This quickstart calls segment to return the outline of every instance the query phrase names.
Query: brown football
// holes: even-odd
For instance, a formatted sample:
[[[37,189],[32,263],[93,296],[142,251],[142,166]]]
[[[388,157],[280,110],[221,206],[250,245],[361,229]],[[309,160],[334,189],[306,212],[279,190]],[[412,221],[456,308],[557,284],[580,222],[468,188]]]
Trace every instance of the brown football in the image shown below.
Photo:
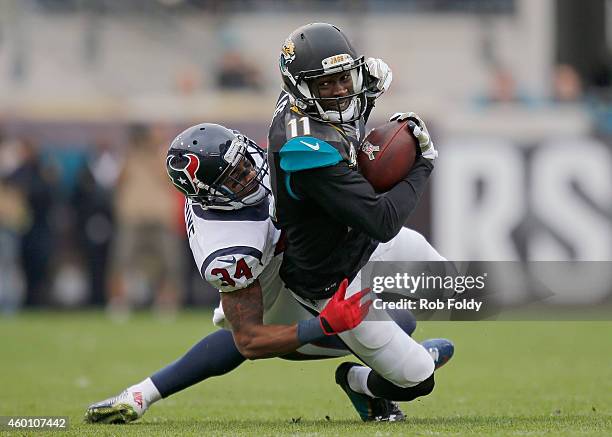
[[[359,170],[371,184],[377,192],[386,192],[407,176],[414,163],[416,156],[416,141],[408,127],[408,119],[400,122],[396,121],[389,122],[370,131],[362,143],[357,155]]]

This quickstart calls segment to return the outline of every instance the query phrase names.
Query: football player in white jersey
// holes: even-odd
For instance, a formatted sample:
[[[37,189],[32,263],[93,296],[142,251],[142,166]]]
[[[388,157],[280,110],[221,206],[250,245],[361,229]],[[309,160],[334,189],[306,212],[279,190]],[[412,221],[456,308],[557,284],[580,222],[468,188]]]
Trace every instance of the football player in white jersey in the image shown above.
[[[290,359],[311,359],[344,356],[350,353],[335,334],[355,328],[366,315],[370,303],[366,290],[344,299],[347,283],[343,282],[329,304],[316,317],[294,299],[277,274],[282,260],[283,240],[281,232],[274,227],[269,214],[273,207],[267,180],[267,165],[264,152],[254,142],[237,132],[218,125],[205,123],[189,128],[174,139],[168,152],[166,164],[171,182],[186,196],[185,219],[192,254],[203,278],[220,291],[221,305],[215,310],[213,322],[223,328],[204,338],[181,358],[116,396],[91,405],[85,413],[86,422],[124,423],[139,419],[152,403],[208,378],[229,372],[245,360],[278,356]],[[437,363],[444,364],[452,354],[447,344],[433,341],[429,347],[438,357]],[[415,322],[407,312],[393,316],[409,335],[414,330]],[[380,405],[377,417],[384,419],[390,405]]]

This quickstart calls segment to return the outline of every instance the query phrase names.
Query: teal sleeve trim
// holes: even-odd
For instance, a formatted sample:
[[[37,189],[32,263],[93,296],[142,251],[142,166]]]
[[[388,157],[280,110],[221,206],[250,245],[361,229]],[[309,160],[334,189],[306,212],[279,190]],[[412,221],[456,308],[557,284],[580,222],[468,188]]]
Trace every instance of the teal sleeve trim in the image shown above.
[[[291,197],[296,200],[301,200],[293,191],[291,187],[290,180],[291,173],[285,173],[285,181],[286,189],[288,193],[290,196]]]
[[[282,170],[289,173],[304,170],[325,167],[335,165],[343,160],[338,150],[328,143],[314,137],[296,137],[288,141],[280,150],[280,166]]]

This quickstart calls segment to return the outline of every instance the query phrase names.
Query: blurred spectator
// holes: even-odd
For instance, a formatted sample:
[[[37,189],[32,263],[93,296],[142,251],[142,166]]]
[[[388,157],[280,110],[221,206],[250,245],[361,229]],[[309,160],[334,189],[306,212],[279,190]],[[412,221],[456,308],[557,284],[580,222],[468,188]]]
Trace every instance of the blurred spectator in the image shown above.
[[[512,71],[508,68],[501,65],[494,65],[490,71],[489,83],[487,91],[484,95],[477,97],[476,103],[483,106],[494,104],[506,104],[510,103],[527,104],[533,103],[527,94],[519,86]]]
[[[233,50],[229,50],[223,53],[216,75],[218,87],[225,89],[242,89],[261,90],[261,80],[259,70],[245,59],[240,52]]]
[[[19,164],[15,143],[8,141],[0,129],[0,312],[5,314],[15,312],[21,303],[23,292],[23,284],[19,260],[19,241],[20,235],[27,226],[28,215],[25,199],[20,190],[8,180],[8,176],[12,173]]]
[[[73,202],[76,218],[76,226],[80,248],[85,257],[85,265],[89,282],[90,299],[89,303],[95,306],[103,306],[106,301],[109,252],[112,237],[115,230],[115,223],[113,199],[121,164],[119,159],[106,141],[96,143],[93,153],[87,160],[77,176],[76,186],[73,195]]]
[[[168,140],[163,131],[151,129],[144,125],[138,124],[131,127],[123,166],[118,180],[115,203],[118,229],[114,253],[114,276],[111,293],[110,309],[115,315],[120,315],[130,310],[133,306],[146,304],[153,297],[157,311],[172,314],[179,304],[180,254],[179,240],[175,231],[175,198],[165,170],[165,153]]]
[[[489,98],[492,103],[523,103],[527,101],[527,98],[519,87],[512,71],[505,67],[498,65],[492,69],[489,93]]]
[[[202,79],[198,69],[195,65],[187,65],[177,71],[175,78],[175,83],[176,89],[180,95],[185,96],[189,96],[194,95],[197,90],[201,88]]]
[[[494,102],[512,102],[517,100],[518,94],[516,81],[511,71],[504,68],[499,67],[494,69],[491,78],[491,85],[489,97]]]
[[[571,66],[566,64],[563,64],[556,66],[553,79],[553,97],[556,102],[563,103],[572,103],[580,101],[583,96],[583,89],[581,80],[576,70]]]
[[[43,163],[37,146],[32,141],[24,141],[20,148],[20,165],[9,178],[21,191],[25,197],[28,210],[30,214],[29,227],[21,237],[21,260],[26,282],[26,295],[25,304],[29,306],[40,306],[48,302],[49,267],[53,251],[54,235],[51,223],[51,217],[55,202],[57,176],[51,167]]]

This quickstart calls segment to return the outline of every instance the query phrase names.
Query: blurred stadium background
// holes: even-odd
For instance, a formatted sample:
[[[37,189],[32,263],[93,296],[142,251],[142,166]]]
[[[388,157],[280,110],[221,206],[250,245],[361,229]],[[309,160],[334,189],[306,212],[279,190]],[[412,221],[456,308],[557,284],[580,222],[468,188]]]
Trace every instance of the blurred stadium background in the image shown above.
[[[442,153],[430,189],[410,224],[428,236],[444,256],[457,260],[612,260],[612,0],[353,0],[304,1],[210,0],[0,0],[0,313],[11,314],[25,307],[81,308],[89,305],[108,309],[118,317],[133,308],[151,308],[171,315],[177,308],[216,304],[217,294],[204,288],[187,246],[182,218],[182,198],[171,190],[163,169],[164,149],[178,131],[196,122],[216,122],[234,126],[263,144],[281,82],[276,62],[280,47],[289,32],[306,22],[325,21],[337,24],[347,32],[365,55],[384,58],[394,70],[392,89],[379,102],[370,126],[383,122],[394,111],[413,110],[425,117]]]
[[[392,89],[378,101],[370,127],[382,123],[395,111],[415,110],[425,118],[441,152],[430,187],[409,224],[427,235],[442,254],[452,260],[612,260],[612,0],[70,0],[0,0],[0,414],[68,415],[74,429],[67,435],[299,435],[392,435],[399,427],[361,424],[332,379],[337,360],[304,364],[273,360],[244,364],[240,370],[164,401],[135,426],[110,429],[79,424],[86,406],[142,379],[181,354],[212,329],[210,306],[218,303],[217,293],[204,285],[193,262],[185,237],[181,196],[172,190],[164,170],[165,150],[170,140],[185,127],[203,121],[232,125],[265,146],[267,130],[281,83],[276,61],[282,43],[291,30],[307,22],[326,21],[341,26],[366,56],[382,57],[394,70]],[[410,418],[402,427],[402,433],[458,435],[611,435],[610,306],[612,302],[612,269],[602,263],[602,288],[586,281],[557,296],[557,303],[598,305],[606,322],[442,322],[420,322],[415,338],[448,336],[458,345],[453,362],[436,375],[438,389],[430,396],[405,406]],[[517,298],[527,300],[533,288],[517,286]]]

